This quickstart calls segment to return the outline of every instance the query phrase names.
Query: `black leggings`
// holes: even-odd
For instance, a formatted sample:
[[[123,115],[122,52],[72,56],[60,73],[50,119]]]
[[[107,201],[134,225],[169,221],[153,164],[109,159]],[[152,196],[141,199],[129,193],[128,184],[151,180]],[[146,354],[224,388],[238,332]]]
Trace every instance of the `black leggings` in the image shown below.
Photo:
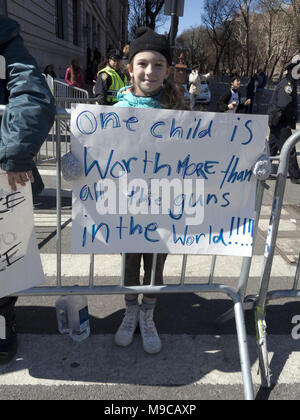
[[[151,279],[151,273],[153,257],[153,254],[132,254],[128,253],[130,254],[126,254],[125,273],[125,286],[133,286],[140,285],[140,274],[141,260],[143,256],[144,270],[143,285],[150,285]],[[164,265],[168,254],[158,254],[157,259],[156,271],[155,276],[155,285],[163,285],[163,275]],[[145,294],[146,297],[153,298],[158,297],[153,294]]]

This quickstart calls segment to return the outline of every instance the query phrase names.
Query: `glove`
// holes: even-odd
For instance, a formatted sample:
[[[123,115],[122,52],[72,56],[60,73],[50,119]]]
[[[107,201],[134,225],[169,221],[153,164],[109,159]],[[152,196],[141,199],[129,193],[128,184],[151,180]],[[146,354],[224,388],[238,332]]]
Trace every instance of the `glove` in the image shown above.
[[[61,162],[61,166],[63,178],[67,181],[72,181],[77,179],[81,177],[83,173],[83,169],[80,162],[77,160],[71,152],[69,152],[63,156]]]
[[[257,161],[252,168],[254,176],[259,180],[262,181],[268,179],[271,173],[271,167],[272,169],[271,161],[269,156],[265,154],[263,154]]]

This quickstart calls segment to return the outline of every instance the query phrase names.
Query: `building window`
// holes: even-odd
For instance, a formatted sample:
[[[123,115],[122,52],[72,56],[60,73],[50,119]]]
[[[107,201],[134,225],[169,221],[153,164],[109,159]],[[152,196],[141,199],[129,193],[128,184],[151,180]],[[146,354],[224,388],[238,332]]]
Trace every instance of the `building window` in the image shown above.
[[[75,45],[79,45],[79,41],[78,22],[79,15],[78,4],[78,0],[73,0],[73,44]]]
[[[64,39],[64,17],[63,0],[56,0],[56,36],[61,39]]]
[[[0,15],[4,15],[7,16],[7,0],[0,0]]]

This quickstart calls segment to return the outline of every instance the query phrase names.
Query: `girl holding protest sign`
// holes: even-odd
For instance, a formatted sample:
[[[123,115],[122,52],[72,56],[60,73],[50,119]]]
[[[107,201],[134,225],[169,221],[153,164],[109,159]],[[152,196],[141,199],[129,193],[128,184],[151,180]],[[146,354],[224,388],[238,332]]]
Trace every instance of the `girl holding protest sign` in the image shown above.
[[[125,107],[184,109],[182,96],[174,84],[167,81],[171,60],[171,55],[168,43],[165,37],[157,34],[148,28],[140,28],[136,39],[131,45],[128,70],[134,85],[120,89],[118,96],[118,103],[114,106]],[[121,346],[127,346],[132,342],[135,330],[139,322],[143,343],[143,347],[146,352],[151,354],[158,353],[161,349],[161,343],[153,319],[153,315],[156,299],[153,295],[144,295],[139,308],[137,295],[125,295],[126,310],[124,319],[115,336],[115,343]],[[153,258],[152,254],[126,254],[125,285],[132,286],[139,284],[141,259],[143,255],[145,271],[144,284],[150,284],[152,262]],[[254,173],[258,178],[267,179],[270,169],[270,162],[268,157],[264,156],[255,164]],[[163,284],[163,272],[166,254],[158,254],[155,281],[155,285]]]
[[[170,48],[166,37],[158,34],[149,28],[140,28],[137,33],[137,38],[131,44],[128,69],[133,85],[120,90],[118,96],[118,102],[115,106],[124,107],[178,109],[184,108],[182,95],[176,86],[167,80],[172,62]],[[138,302],[138,295],[125,295],[126,309],[124,319],[115,336],[115,343],[121,346],[128,346],[132,341],[137,327],[139,323],[143,342],[143,347],[146,352],[152,354],[158,353],[161,349],[161,342],[154,323],[153,314],[157,297],[152,294],[143,296],[141,307]],[[141,260],[143,256],[145,273],[144,278],[144,285],[150,285],[153,254],[126,254],[125,281],[125,286],[134,286],[139,284]],[[160,286],[163,282],[163,271],[167,254],[158,254],[155,278],[155,284]]]
[[[169,75],[171,63],[171,53],[167,39],[148,28],[140,28],[137,35],[137,39],[131,43],[128,70],[132,80],[132,85],[125,87],[118,92],[118,103],[113,106],[120,107],[151,108],[162,109],[184,109],[183,98],[181,93],[177,87],[167,80]],[[158,353],[163,346],[157,332],[153,317],[157,297],[152,294],[144,294],[140,307],[137,294],[126,294],[125,299],[126,308],[124,318],[115,336],[115,344],[125,347],[132,343],[137,326],[139,323],[143,343],[143,347],[146,352],[152,354]],[[144,285],[149,285],[152,271],[153,254],[127,253],[125,263],[125,286],[136,286],[140,284],[140,268],[142,258],[144,263]],[[155,275],[155,285],[163,285],[163,271],[167,255],[158,253]],[[62,161],[63,174],[66,169],[68,173],[74,172],[74,164],[70,163],[66,167]]]

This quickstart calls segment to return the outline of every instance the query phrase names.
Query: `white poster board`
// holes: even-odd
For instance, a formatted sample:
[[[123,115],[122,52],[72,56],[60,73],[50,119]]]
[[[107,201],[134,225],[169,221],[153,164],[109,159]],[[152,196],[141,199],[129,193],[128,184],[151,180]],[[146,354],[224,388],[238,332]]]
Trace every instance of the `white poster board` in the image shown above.
[[[78,253],[110,254],[124,252],[237,255],[252,256],[256,183],[251,168],[264,150],[267,131],[267,117],[258,115],[208,113],[151,109],[123,108],[81,104],[72,108],[71,127],[72,152],[84,168],[84,175],[73,183],[73,211],[72,252]]]
[[[28,181],[24,187],[19,186],[16,192],[12,191],[7,181],[7,176],[4,174],[0,174],[0,298],[12,294],[37,286],[42,284],[45,280],[34,231],[34,226],[33,209],[31,187]]]

